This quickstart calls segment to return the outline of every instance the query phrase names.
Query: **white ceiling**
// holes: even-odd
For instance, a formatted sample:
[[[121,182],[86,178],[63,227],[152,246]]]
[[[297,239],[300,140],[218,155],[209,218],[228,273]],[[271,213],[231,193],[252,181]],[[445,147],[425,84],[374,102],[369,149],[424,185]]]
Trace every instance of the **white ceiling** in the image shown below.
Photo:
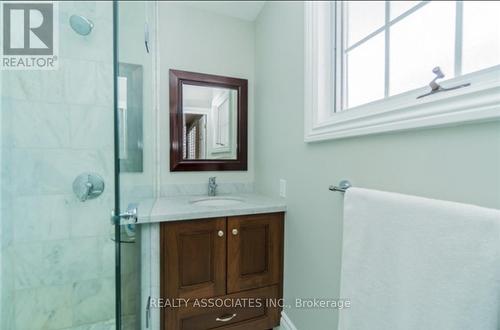
[[[228,89],[221,88],[202,86],[198,86],[185,84],[182,91],[183,93],[183,105],[187,107],[207,108],[210,109],[212,105],[212,99]]]
[[[237,18],[249,21],[254,21],[257,17],[264,5],[266,1],[182,1],[181,3],[198,9],[207,11],[218,14]]]

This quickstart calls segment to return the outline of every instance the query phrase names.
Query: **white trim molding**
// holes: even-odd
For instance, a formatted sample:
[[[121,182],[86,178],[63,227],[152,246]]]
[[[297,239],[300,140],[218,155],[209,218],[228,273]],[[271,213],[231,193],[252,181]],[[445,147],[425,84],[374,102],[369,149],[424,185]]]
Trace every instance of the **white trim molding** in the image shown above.
[[[298,330],[283,310],[281,313],[280,326],[280,330]]]
[[[335,42],[333,26],[334,22],[332,2],[322,2],[306,1],[304,23],[305,34],[304,97],[304,142],[310,142],[421,128],[454,125],[467,122],[496,120],[500,118],[500,66],[494,67],[446,81],[441,83],[444,88],[466,83],[472,83],[468,87],[440,93],[417,99],[418,96],[429,92],[429,86],[343,111],[335,112],[334,91],[336,87],[334,80],[335,74],[333,69]]]

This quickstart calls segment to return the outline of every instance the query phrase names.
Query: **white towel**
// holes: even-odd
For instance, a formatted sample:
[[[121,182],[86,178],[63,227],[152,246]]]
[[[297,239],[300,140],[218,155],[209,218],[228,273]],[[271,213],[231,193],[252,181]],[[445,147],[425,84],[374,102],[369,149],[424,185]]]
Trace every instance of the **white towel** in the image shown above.
[[[470,205],[350,187],[345,195],[341,287],[340,296],[351,300],[351,308],[340,311],[339,330],[500,330],[500,210],[489,209]]]

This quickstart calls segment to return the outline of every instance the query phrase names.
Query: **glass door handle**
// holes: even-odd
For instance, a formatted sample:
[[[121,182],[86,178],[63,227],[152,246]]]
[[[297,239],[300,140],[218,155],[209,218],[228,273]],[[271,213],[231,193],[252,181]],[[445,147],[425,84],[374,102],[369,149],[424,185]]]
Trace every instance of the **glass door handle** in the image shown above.
[[[134,203],[130,203],[128,206],[126,211],[122,213],[118,214],[116,214],[114,210],[112,211],[111,220],[112,224],[118,225],[134,223],[137,223],[138,219],[138,204]]]

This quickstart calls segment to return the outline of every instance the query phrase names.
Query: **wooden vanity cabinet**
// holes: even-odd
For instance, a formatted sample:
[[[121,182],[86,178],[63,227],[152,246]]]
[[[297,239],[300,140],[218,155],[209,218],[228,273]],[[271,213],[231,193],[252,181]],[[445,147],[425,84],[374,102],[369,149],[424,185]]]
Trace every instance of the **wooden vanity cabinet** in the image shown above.
[[[224,329],[269,329],[279,324],[280,313],[279,300],[282,296],[284,224],[284,213],[274,213],[170,222],[161,223],[160,238],[161,277],[160,278],[161,296],[175,302],[175,298],[189,299],[188,303],[179,307],[169,307],[162,309],[162,329],[166,330],[187,329],[191,330]],[[208,298],[222,298],[217,301],[235,302],[224,306],[200,307],[200,303],[208,302]],[[241,301],[254,302],[254,306],[241,306]]]
[[[228,227],[227,254],[227,293],[233,293],[245,290],[257,288],[280,283],[281,279],[282,266],[281,266],[283,239],[283,214],[277,213],[273,214],[267,214],[231,217],[227,219]]]
[[[162,264],[161,268],[163,272],[161,284],[165,289],[163,297],[174,298],[192,298],[217,296],[226,294],[226,218],[215,218],[203,220],[184,221],[161,224],[161,245]]]

